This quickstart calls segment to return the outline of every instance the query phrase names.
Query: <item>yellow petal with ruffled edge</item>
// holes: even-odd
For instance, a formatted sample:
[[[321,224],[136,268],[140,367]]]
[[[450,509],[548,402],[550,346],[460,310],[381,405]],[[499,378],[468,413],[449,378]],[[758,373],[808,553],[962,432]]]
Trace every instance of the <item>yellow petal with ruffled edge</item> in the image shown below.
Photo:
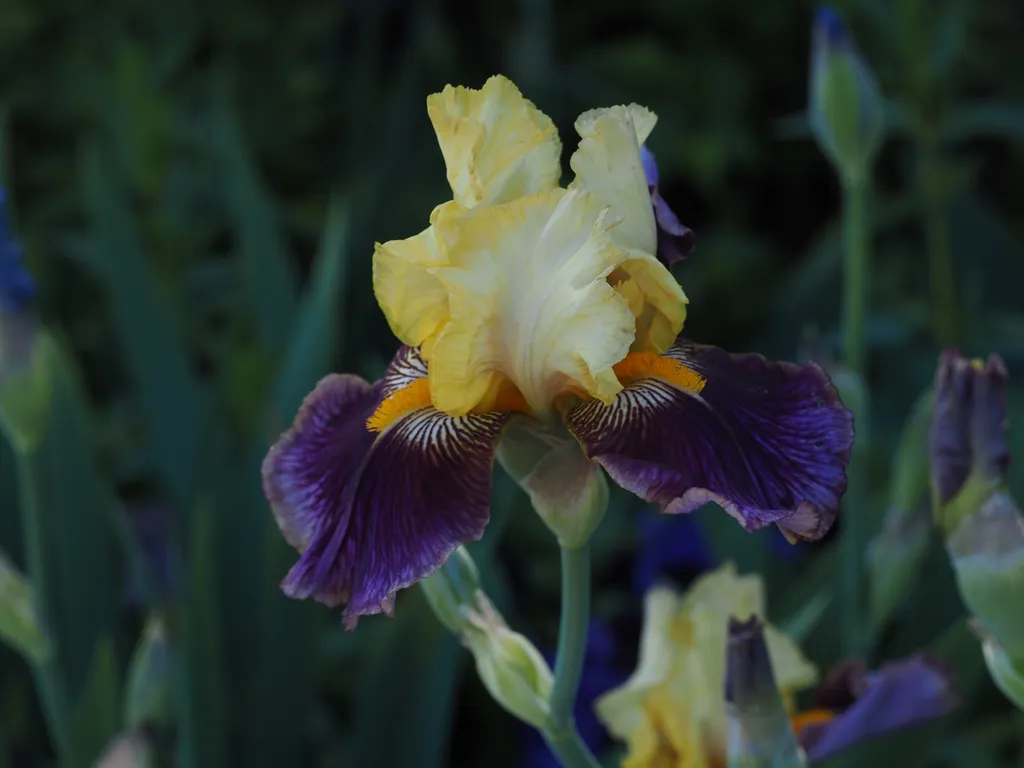
[[[639,148],[648,137],[657,122],[657,116],[646,108],[633,104],[589,111],[581,115],[575,123],[582,140],[570,163],[577,177],[569,187],[587,190],[601,199],[620,222],[611,232],[613,240],[631,253],[632,258],[613,275],[611,283],[629,302],[636,321],[636,340],[631,351],[662,353],[674,342],[685,322],[687,298],[673,276],[655,257],[657,246],[657,228]]]
[[[510,80],[499,75],[488,79],[480,90],[448,85],[442,92],[428,96],[427,107],[447,168],[447,175],[456,202],[467,208],[483,204],[500,204],[518,197],[550,189],[557,185],[561,174],[560,162],[561,144],[553,122],[524,97]]]
[[[449,263],[441,250],[434,229],[436,222],[446,217],[457,217],[466,210],[452,201],[436,207],[430,216],[431,226],[413,237],[376,244],[372,264],[373,289],[378,302],[395,336],[407,345],[416,346],[426,343],[447,322],[449,315],[447,290],[433,273],[435,269]]]
[[[719,569],[700,578],[682,598],[662,587],[648,593],[645,603],[645,618],[638,669],[625,684],[603,696],[596,704],[597,713],[612,733],[628,743],[629,751],[624,765],[638,768],[656,765],[675,756],[677,762],[664,763],[673,767],[709,768],[725,759],[727,723],[724,696],[728,617],[745,619],[754,614],[764,617],[764,589],[760,576],[738,576],[734,565],[728,562]],[[793,641],[769,626],[766,633],[770,658],[780,690],[787,694],[815,683],[817,674]]]
[[[635,340],[630,352],[650,352],[661,354],[673,344],[685,322],[688,300],[682,289],[663,265],[655,257],[648,254],[632,252],[630,258],[622,264],[610,278],[609,282],[619,294],[626,298],[636,321]]]
[[[634,117],[641,122],[640,130],[649,133],[656,118],[653,113],[636,105],[591,110],[580,115],[574,125],[581,138],[579,147],[570,159],[570,166],[577,176],[569,187],[582,189],[594,194],[604,202],[621,222],[613,234],[613,239],[623,247],[652,255],[656,253],[657,243],[656,223],[640,152],[641,139]]]
[[[534,413],[549,411],[557,395],[572,391],[608,402],[622,389],[612,367],[626,355],[634,339],[635,322],[626,300],[609,286],[605,278],[629,257],[610,240],[609,229],[615,224],[607,219],[602,202],[585,192],[556,189],[496,206],[478,207],[453,222],[443,219],[436,224],[439,241],[451,265],[434,271],[448,289],[450,318],[428,354],[431,393],[436,407],[454,416],[485,407],[502,379],[511,380]]]

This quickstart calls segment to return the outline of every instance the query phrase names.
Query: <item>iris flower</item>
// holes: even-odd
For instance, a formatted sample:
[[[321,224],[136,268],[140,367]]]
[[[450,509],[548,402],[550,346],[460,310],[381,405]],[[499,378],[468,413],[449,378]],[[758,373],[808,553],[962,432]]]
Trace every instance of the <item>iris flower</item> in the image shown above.
[[[665,587],[656,587],[647,593],[638,667],[625,684],[597,700],[597,714],[615,736],[628,743],[623,768],[716,768],[726,765],[728,721],[724,694],[728,624],[730,617],[765,617],[764,585],[758,575],[739,576],[730,562],[696,580],[683,596]],[[777,684],[783,695],[791,695],[817,682],[817,672],[791,639],[768,624],[764,633]]]
[[[285,537],[302,555],[281,584],[288,595],[345,607],[344,622],[351,629],[361,615],[392,611],[395,593],[435,571],[459,544],[481,537],[488,520],[493,459],[504,428],[514,421],[552,436],[601,466],[616,483],[671,513],[690,512],[713,500],[751,531],[775,523],[792,540],[818,538],[829,528],[846,485],[845,470],[853,437],[852,418],[819,366],[771,362],[757,355],[734,355],[681,338],[688,299],[658,255],[658,237],[678,237],[658,217],[640,151],[656,123],[654,112],[635,104],[586,111],[574,124],[582,140],[568,163],[576,176],[567,188],[559,187],[561,144],[555,126],[504,77],[495,76],[479,90],[450,86],[426,99],[454,198],[434,208],[427,228],[410,238],[377,245],[372,259],[375,297],[401,345],[381,380],[371,383],[351,375],[328,375],[305,400],[290,430],[272,447],[263,465],[264,489]]]

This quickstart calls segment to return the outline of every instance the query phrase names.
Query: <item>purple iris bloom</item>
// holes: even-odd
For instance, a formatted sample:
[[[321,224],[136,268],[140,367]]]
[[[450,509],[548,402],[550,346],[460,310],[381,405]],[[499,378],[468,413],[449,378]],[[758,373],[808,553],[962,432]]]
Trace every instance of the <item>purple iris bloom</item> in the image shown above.
[[[657,225],[657,257],[666,267],[670,267],[687,256],[694,249],[694,236],[692,231],[681,223],[676,215],[661,196],[658,189],[659,175],[657,164],[654,155],[646,146],[641,146],[641,157],[650,192]]]
[[[17,313],[23,310],[36,294],[36,283],[23,265],[21,248],[14,236],[6,208],[6,192],[0,187],[0,309],[8,313]]]

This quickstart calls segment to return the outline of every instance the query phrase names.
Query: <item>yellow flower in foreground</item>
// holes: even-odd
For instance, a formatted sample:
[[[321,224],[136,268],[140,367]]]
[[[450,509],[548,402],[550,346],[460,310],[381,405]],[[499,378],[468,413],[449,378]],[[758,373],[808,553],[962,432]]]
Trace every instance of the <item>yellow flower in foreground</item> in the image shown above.
[[[430,227],[414,237],[377,246],[374,258],[374,288],[381,307],[398,339],[419,350],[429,370],[429,400],[439,410],[454,416],[503,408],[545,414],[560,396],[594,397],[609,405],[623,387],[613,368],[631,352],[662,353],[672,345],[685,319],[686,297],[670,273],[657,258],[657,225],[640,149],[657,120],[653,112],[636,105],[591,110],[575,122],[582,141],[569,162],[577,176],[568,189],[559,188],[561,144],[553,124],[506,79],[496,75],[479,90],[451,86],[428,98],[428,108],[446,164],[454,199],[433,210]]]
[[[648,592],[638,668],[625,684],[602,697],[596,704],[599,717],[614,735],[629,744],[623,768],[710,768],[726,765],[727,716],[724,694],[728,622],[730,615],[742,620],[754,615],[764,619],[764,586],[758,575],[738,576],[734,565],[729,563],[697,580],[686,594],[681,596],[662,586]],[[777,683],[782,694],[790,694],[816,683],[817,671],[804,657],[796,643],[769,625],[765,635]]]

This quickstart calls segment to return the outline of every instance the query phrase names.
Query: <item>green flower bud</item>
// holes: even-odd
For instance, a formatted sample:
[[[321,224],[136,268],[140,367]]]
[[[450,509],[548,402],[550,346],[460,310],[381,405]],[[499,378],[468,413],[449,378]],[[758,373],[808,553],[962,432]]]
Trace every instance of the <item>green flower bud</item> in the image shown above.
[[[985,629],[1014,662],[1024,663],[1024,520],[1011,497],[1003,491],[991,496],[976,514],[965,519],[947,541],[947,546],[954,568],[960,591],[966,605]]]
[[[726,664],[725,694],[729,726],[728,739],[729,768],[798,768],[806,765],[806,760],[792,730],[787,712],[777,687],[761,621],[755,616],[744,622],[730,618]]]
[[[131,727],[139,727],[147,724],[164,725],[170,722],[172,709],[171,698],[171,651],[163,620],[156,614],[148,619],[130,665],[126,687],[126,723]]]
[[[475,628],[464,635],[464,641],[475,657],[477,670],[481,680],[493,698],[506,710],[521,720],[539,728],[546,727],[550,712],[549,704],[553,683],[553,675],[547,663],[537,649],[522,635],[510,629],[485,598],[481,606],[484,611],[476,616]]]
[[[13,648],[28,660],[34,663],[44,662],[51,652],[51,644],[42,627],[34,607],[32,588],[26,579],[0,551],[0,636]]]
[[[884,126],[882,98],[872,73],[858,52],[842,20],[832,8],[825,6],[818,10],[813,30],[808,115],[812,130],[820,146],[842,176],[848,180],[866,177],[882,139]]]
[[[576,440],[567,434],[561,434],[525,421],[516,420],[510,423],[503,434],[497,453],[498,458],[504,468],[528,494],[537,513],[557,537],[562,548],[578,548],[586,543],[603,518],[607,508],[608,492],[607,482],[600,466],[586,458]]]
[[[483,595],[480,586],[480,575],[474,562],[464,546],[455,550],[442,567],[429,577],[421,581],[420,585],[434,613],[443,625],[457,635],[462,635],[471,625],[470,614],[477,610],[478,602]]]

